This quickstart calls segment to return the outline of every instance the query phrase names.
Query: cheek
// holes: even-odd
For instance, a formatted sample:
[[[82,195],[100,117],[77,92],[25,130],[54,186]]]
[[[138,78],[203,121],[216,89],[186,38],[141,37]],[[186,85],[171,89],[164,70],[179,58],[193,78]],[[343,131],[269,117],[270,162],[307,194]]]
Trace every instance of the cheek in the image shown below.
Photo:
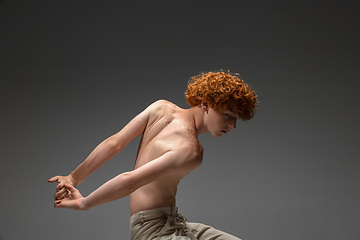
[[[210,120],[211,121],[210,125],[211,123],[211,128],[213,129],[217,129],[222,127],[221,123],[222,123],[220,119],[219,118],[215,118],[215,117]]]
[[[208,130],[213,131],[218,131],[219,129],[223,128],[224,122],[220,115],[216,112],[211,109],[208,114],[207,117],[207,124]]]
[[[205,124],[208,130],[211,131],[214,127],[216,125],[213,118],[211,116],[207,115],[207,117],[205,119]]]

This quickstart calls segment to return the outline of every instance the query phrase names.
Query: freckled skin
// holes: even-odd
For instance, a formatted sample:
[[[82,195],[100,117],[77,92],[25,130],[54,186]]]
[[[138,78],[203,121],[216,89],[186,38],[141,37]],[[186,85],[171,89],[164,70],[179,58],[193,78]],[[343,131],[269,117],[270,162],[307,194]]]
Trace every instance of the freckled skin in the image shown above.
[[[157,157],[163,154],[170,148],[176,148],[184,144],[192,143],[187,151],[192,151],[192,154],[196,156],[199,160],[196,166],[200,165],[202,159],[203,149],[198,140],[196,132],[196,124],[191,116],[191,111],[182,109],[175,105],[169,102],[165,102],[156,112],[157,118],[154,125],[149,121],[150,128],[147,128],[142,138],[139,148],[135,168],[142,166]],[[138,189],[130,195],[130,210],[132,214],[143,210],[167,206],[176,205],[175,198],[178,182],[190,172],[192,168],[185,171],[177,171],[177,174],[159,179]],[[230,113],[217,112],[210,108],[206,108],[207,111],[204,111],[204,125],[212,127],[206,131],[210,131],[215,137],[219,137],[224,134],[221,130],[229,131],[230,129],[235,128],[236,122],[236,118]],[[198,109],[203,110],[200,106]],[[162,124],[163,121],[167,124]]]
[[[175,198],[179,181],[192,170],[200,166],[203,154],[203,149],[198,139],[198,134],[210,132],[214,137],[220,137],[236,127],[236,117],[231,112],[223,111],[216,111],[208,106],[207,101],[198,106],[187,109],[183,109],[170,102],[163,100],[159,100],[151,105],[126,125],[121,131],[102,142],[88,157],[85,161],[76,168],[70,175],[65,177],[57,176],[48,181],[53,182],[58,181],[55,207],[82,210],[86,210],[92,207],[130,195],[130,210],[131,214],[144,210],[161,207],[172,206],[176,205]],[[142,135],[133,171],[123,173],[108,181],[85,198],[72,186],[77,186],[93,172],[118,153],[131,141],[139,135]]]
[[[143,135],[139,146],[137,159],[136,160],[135,169],[140,167],[155,159],[171,149],[178,147],[182,145],[186,145],[190,142],[192,146],[188,147],[188,151],[191,151],[198,156],[202,156],[202,148],[194,132],[195,132],[194,127],[190,127],[189,124],[193,125],[191,119],[187,119],[182,109],[173,104],[166,102],[154,112],[156,119],[154,123],[149,122],[150,127],[146,129],[145,133]],[[187,175],[190,169],[183,171],[179,170],[173,175],[164,177],[139,188],[130,195],[130,210],[132,214],[143,210],[160,207],[175,205],[175,197],[177,190],[177,186],[182,178]]]

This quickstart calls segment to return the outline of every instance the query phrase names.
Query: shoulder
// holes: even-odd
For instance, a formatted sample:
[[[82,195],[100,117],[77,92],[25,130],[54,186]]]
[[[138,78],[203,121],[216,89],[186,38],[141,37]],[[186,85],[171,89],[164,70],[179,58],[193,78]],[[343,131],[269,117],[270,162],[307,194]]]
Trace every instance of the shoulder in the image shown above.
[[[147,108],[149,111],[161,111],[171,108],[175,107],[176,105],[166,100],[161,99],[159,100],[158,100],[149,105]]]
[[[167,110],[169,108],[168,105],[172,103],[165,100],[159,100],[151,104],[134,118],[130,123],[132,124],[130,125],[141,125],[143,130],[144,130],[153,123],[164,116],[164,114]]]
[[[179,108],[176,105],[166,100],[158,100],[148,106],[145,110],[145,111],[148,116],[149,121],[148,122],[148,126],[150,126],[155,122],[161,118],[165,116],[170,116],[173,111],[175,111],[176,108]]]

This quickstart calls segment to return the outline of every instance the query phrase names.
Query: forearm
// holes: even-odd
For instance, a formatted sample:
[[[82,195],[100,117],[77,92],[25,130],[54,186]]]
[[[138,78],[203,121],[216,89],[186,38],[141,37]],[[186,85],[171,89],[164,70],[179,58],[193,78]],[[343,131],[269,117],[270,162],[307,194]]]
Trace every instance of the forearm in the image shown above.
[[[84,210],[94,207],[101,204],[119,199],[124,197],[130,194],[138,188],[129,180],[129,173],[125,172],[112,179],[105,183],[85,198],[83,203],[84,205]]]
[[[82,181],[83,181],[90,175],[104,164],[122,150],[122,146],[116,146],[111,140],[111,136],[110,138],[106,140],[99,144],[85,160],[72,172],[69,176],[72,180],[75,186],[79,185]]]

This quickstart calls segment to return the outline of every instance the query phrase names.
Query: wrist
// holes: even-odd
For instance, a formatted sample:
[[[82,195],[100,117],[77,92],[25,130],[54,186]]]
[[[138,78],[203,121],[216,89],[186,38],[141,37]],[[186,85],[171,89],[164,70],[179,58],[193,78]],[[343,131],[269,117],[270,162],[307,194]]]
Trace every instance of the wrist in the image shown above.
[[[80,210],[85,211],[91,208],[88,203],[88,201],[87,197],[83,198],[82,198],[80,202]]]
[[[68,175],[69,180],[70,180],[74,187],[76,187],[78,184],[74,177],[73,177],[71,173],[70,175]]]

